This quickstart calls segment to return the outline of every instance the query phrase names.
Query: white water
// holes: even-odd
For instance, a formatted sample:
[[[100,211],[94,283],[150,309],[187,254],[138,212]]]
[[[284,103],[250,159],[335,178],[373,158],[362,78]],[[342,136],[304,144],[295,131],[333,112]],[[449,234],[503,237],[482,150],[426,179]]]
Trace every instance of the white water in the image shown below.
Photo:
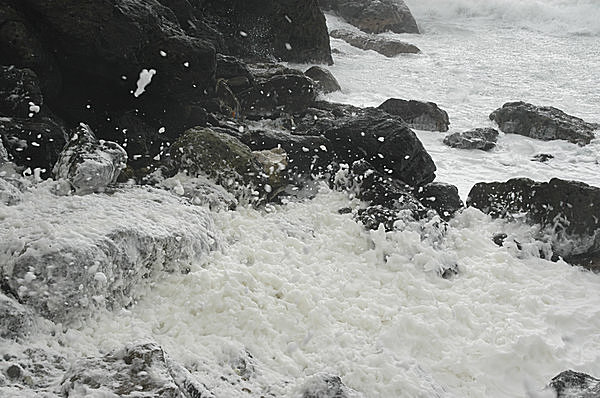
[[[113,350],[132,340],[152,338],[162,345],[166,352],[196,372],[218,397],[246,396],[236,387],[220,381],[217,374],[244,347],[256,358],[257,376],[244,384],[257,394],[268,388],[278,396],[296,396],[302,383],[314,373],[327,372],[340,375],[345,384],[369,397],[553,397],[544,387],[555,374],[570,368],[600,377],[600,277],[559,262],[554,264],[526,253],[538,252],[530,228],[491,220],[472,208],[455,217],[445,238],[421,240],[417,225],[393,233],[368,232],[337,210],[356,203],[324,186],[314,200],[269,207],[266,212],[246,209],[214,214],[221,247],[185,275],[173,274],[160,281],[135,307],[117,313],[103,314],[82,329],[59,332],[58,337],[35,336],[33,344],[74,358]],[[523,100],[557,107],[590,121],[600,122],[600,62],[597,7],[592,1],[522,1],[414,0],[409,2],[424,33],[420,36],[399,35],[421,47],[423,54],[389,59],[374,53],[357,50],[333,39],[332,46],[341,50],[331,69],[345,89],[327,98],[359,105],[377,105],[390,97],[433,100],[449,112],[453,131],[490,124],[487,115],[508,100]],[[438,179],[458,185],[464,197],[474,182],[527,176],[542,180],[554,177],[578,179],[600,187],[599,140],[584,148],[564,142],[545,143],[522,137],[502,135],[497,149],[489,153],[455,150],[442,146],[443,133],[417,132],[438,165]],[[498,248],[491,241],[491,235],[504,231],[524,244],[524,254],[511,247]],[[441,279],[434,270],[456,261],[461,273],[450,280]],[[530,161],[532,154],[551,153],[556,158],[545,164]],[[1,346],[0,354],[19,348]],[[328,22],[336,27],[341,23],[331,17]],[[152,217],[145,208],[139,217]]]

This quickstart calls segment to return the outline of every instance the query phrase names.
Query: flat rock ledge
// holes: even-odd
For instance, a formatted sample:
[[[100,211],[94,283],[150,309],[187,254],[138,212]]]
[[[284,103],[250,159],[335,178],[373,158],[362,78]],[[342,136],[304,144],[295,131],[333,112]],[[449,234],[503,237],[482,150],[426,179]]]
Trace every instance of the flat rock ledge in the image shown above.
[[[397,56],[401,54],[417,54],[421,52],[418,47],[402,41],[391,39],[387,39],[379,36],[363,34],[341,29],[337,29],[330,32],[331,37],[343,40],[352,46],[364,50],[373,50],[389,58]]]

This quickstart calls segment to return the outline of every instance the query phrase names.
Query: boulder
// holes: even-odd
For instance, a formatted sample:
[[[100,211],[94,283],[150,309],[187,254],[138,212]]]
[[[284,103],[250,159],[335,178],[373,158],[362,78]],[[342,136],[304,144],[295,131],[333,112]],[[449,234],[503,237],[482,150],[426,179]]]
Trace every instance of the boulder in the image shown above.
[[[470,190],[466,205],[475,207],[492,216],[513,219],[524,219],[527,223],[541,225],[541,235],[549,235],[554,253],[562,257],[568,262],[575,258],[579,264],[584,259],[589,259],[588,264],[594,264],[600,255],[600,189],[581,182],[563,180],[555,178],[547,182],[536,182],[529,179],[519,178],[504,182],[478,183]]]
[[[447,135],[444,139],[443,143],[453,148],[466,149],[478,149],[486,151],[493,149],[496,145],[497,139],[499,134],[498,131],[492,128],[476,128],[460,133],[455,133]]]
[[[53,172],[57,179],[64,179],[68,181],[76,194],[82,195],[97,192],[104,192],[108,185],[115,183],[121,170],[126,166],[127,154],[123,148],[113,142],[97,140],[90,127],[82,123],[75,131],[69,142],[64,149],[54,167]]]
[[[287,182],[284,178],[278,178],[279,168],[273,170],[271,175],[266,172],[263,165],[249,147],[233,136],[206,128],[189,129],[171,146],[170,153],[180,172],[184,172],[192,177],[204,176],[214,181],[236,196],[242,202],[256,202],[271,197],[271,193],[277,192],[284,187]]]
[[[341,90],[341,87],[331,72],[328,70],[319,66],[313,66],[303,73],[310,78],[316,83],[316,90],[325,94]]]
[[[366,160],[377,170],[389,177],[400,180],[411,186],[420,186],[432,181],[435,177],[435,165],[416,135],[404,122],[380,110],[366,107],[364,110],[334,119],[331,126],[322,133],[330,142],[327,149],[334,153],[339,162],[350,163],[362,159]]]
[[[553,378],[549,385],[556,393],[558,398],[569,398],[573,397],[582,398],[596,398],[600,396],[600,380],[584,373],[568,370],[562,372]]]
[[[221,54],[217,54],[216,61],[216,79],[225,79],[225,80],[234,93],[236,93],[252,87],[254,81],[254,77],[246,64],[242,61],[232,56],[228,56]]]
[[[409,9],[406,5],[403,0],[380,0],[376,1],[364,0],[320,0],[320,5],[326,10],[332,10],[351,24],[368,33],[379,33],[387,31],[391,31],[397,33],[420,33],[417,24]]]
[[[464,207],[464,205],[459,195],[457,186],[441,182],[431,182],[415,190],[414,195],[424,206],[437,212],[443,220],[447,221],[454,216],[457,211]]]
[[[337,29],[330,32],[331,37],[343,40],[353,46],[363,50],[373,50],[387,57],[394,57],[401,54],[416,54],[421,52],[416,46],[399,40],[380,37],[378,36],[362,34],[342,29]]]
[[[500,108],[491,113],[489,118],[497,123],[501,131],[508,133],[518,134],[545,141],[562,139],[574,143],[581,145],[589,144],[591,140],[595,137],[594,131],[600,129],[600,124],[594,123],[589,123],[579,118],[567,114],[557,108],[546,106],[537,106],[523,102],[511,102],[505,104]]]
[[[3,290],[14,294],[17,300],[48,319],[68,325],[73,325],[102,309],[113,310],[132,305],[151,285],[169,272],[187,272],[190,262],[199,261],[215,244],[212,221],[207,210],[194,206],[181,206],[181,201],[169,193],[151,188],[133,188],[114,192],[112,195],[56,196],[42,185],[25,192],[22,202],[12,206],[0,206],[0,229],[4,232],[0,244],[0,280],[5,283]],[[131,211],[132,202],[144,209],[143,218],[140,211]]]
[[[382,103],[378,108],[392,115],[400,116],[411,128],[420,130],[437,131],[443,132],[448,131],[448,127],[450,123],[447,112],[439,108],[438,105],[432,102],[425,102],[413,100],[406,100],[391,98]]]
[[[276,60],[303,63],[312,62],[333,64],[325,18],[316,1],[312,0],[266,0],[204,0],[201,8],[213,16],[218,30],[222,33],[225,40],[226,54],[253,61]]]
[[[545,163],[549,161],[554,158],[554,155],[550,154],[542,153],[538,154],[537,154],[532,157],[531,161],[536,161],[541,163]]]

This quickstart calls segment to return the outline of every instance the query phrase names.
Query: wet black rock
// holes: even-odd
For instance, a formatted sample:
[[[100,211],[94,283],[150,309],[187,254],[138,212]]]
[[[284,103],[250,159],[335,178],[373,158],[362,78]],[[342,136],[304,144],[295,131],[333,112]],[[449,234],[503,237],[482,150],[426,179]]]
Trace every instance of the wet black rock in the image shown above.
[[[325,18],[316,1],[312,0],[266,0],[204,0],[202,6],[203,11],[211,14],[214,18],[217,30],[222,33],[226,48],[224,53],[252,61],[266,61],[315,62],[332,64],[329,42]]]
[[[379,33],[387,31],[391,31],[397,33],[420,33],[417,24],[409,9],[406,5],[403,0],[383,0],[379,1],[361,0],[320,0],[319,2],[322,8],[326,10],[332,10],[351,24],[368,33]]]
[[[443,143],[453,148],[466,149],[478,149],[486,151],[493,149],[496,145],[497,139],[499,134],[498,131],[492,128],[477,128],[460,133],[450,134],[444,138]]]
[[[9,297],[0,291],[0,337],[7,339],[15,339],[22,338],[30,334],[35,323],[33,312],[29,309],[20,303],[13,297]]]
[[[594,123],[589,123],[579,118],[567,114],[557,108],[546,106],[537,106],[523,102],[511,102],[505,104],[500,108],[490,114],[490,119],[496,122],[501,130],[506,133],[511,133],[518,134],[545,141],[561,139],[581,145],[589,144],[591,140],[595,137],[594,131],[600,129],[600,124]]]
[[[554,156],[550,154],[540,153],[542,154],[537,154],[533,156],[532,161],[537,161],[543,163],[547,162],[554,158]]]
[[[422,130],[435,131],[439,131],[443,132],[448,131],[448,127],[450,123],[447,112],[439,108],[438,105],[432,102],[425,102],[413,100],[407,100],[392,98],[387,100],[378,107],[391,115],[395,115],[400,117],[412,128]]]
[[[337,29],[330,32],[331,37],[343,40],[353,46],[363,50],[373,50],[387,57],[394,57],[403,54],[415,54],[420,53],[419,48],[411,44],[399,40],[386,38],[374,35],[361,34],[342,29]]]
[[[596,398],[600,397],[600,380],[584,373],[568,370],[562,372],[553,378],[549,385],[555,390],[558,398]]]
[[[432,182],[416,189],[414,193],[415,197],[426,207],[434,210],[439,214],[441,218],[447,221],[459,210],[464,207],[464,205],[459,195],[457,186],[440,182]]]
[[[318,66],[313,66],[303,73],[310,78],[316,83],[316,90],[325,94],[341,90],[341,87],[333,75],[330,71],[322,67]]]
[[[15,67],[0,66],[0,116],[24,118],[30,118],[40,112],[44,101],[37,76],[31,69],[19,69]]]
[[[554,253],[563,257],[568,263],[572,259],[579,263],[586,258],[589,264],[596,264],[600,253],[600,193],[600,189],[581,182],[563,180],[554,178],[547,182],[536,182],[529,179],[510,179],[506,182],[478,183],[471,189],[466,205],[475,207],[492,216],[513,219],[523,219],[529,223],[541,225],[541,234],[549,234]]]

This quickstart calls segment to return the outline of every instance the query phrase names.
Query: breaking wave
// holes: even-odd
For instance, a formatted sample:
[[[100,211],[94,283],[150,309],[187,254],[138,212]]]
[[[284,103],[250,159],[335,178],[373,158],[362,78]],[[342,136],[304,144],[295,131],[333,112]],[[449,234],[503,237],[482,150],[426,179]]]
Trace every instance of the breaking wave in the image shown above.
[[[600,1],[596,0],[406,0],[407,4],[419,22],[437,22],[441,20],[449,22],[460,22],[466,20],[492,20],[504,25],[555,34],[600,36]]]

